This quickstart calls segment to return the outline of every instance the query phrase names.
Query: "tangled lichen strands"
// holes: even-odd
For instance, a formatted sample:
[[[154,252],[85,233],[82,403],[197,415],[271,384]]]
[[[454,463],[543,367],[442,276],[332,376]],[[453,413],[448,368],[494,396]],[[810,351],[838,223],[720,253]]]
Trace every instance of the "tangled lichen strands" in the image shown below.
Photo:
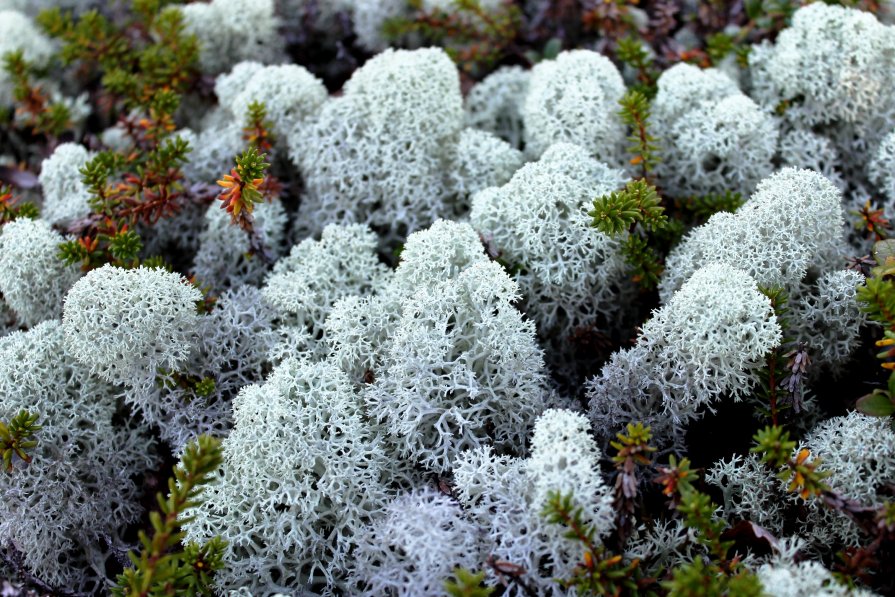
[[[524,141],[524,126],[522,112],[522,105],[527,94],[531,72],[518,67],[501,67],[472,87],[465,99],[466,123],[470,126],[493,133],[517,149],[521,149]]]
[[[595,430],[602,434],[621,423],[640,421],[650,424],[658,444],[681,441],[686,424],[697,418],[716,401],[724,397],[742,398],[758,381],[758,371],[764,364],[764,356],[781,341],[782,334],[769,299],[759,291],[757,283],[743,271],[722,263],[712,263],[701,268],[644,324],[636,346],[615,353],[599,375],[588,383],[589,411]]]
[[[66,347],[74,358],[105,380],[122,385],[135,385],[146,382],[153,383],[158,369],[176,369],[185,362],[194,343],[199,321],[196,303],[202,299],[202,293],[178,274],[159,268],[125,269],[107,265],[90,272],[76,283],[66,297],[62,320]],[[102,306],[96,303],[97,296],[105,297]]]
[[[784,168],[760,182],[749,200],[735,214],[717,213],[705,224],[691,231],[672,251],[667,260],[665,273],[660,283],[660,294],[666,303],[692,272],[705,264],[715,262],[726,263],[743,270],[765,287],[780,287],[791,291],[796,290],[810,267],[823,270],[840,260],[836,257],[842,248],[843,216],[840,191],[820,173],[792,168]]]
[[[89,192],[82,182],[80,170],[91,158],[90,153],[81,145],[73,143],[63,143],[54,150],[53,154],[42,162],[39,181],[43,190],[44,201],[41,215],[43,219],[54,225],[67,226],[77,219],[89,215],[90,209],[88,204]]]
[[[350,555],[358,540],[358,532],[382,510],[387,500],[384,483],[395,466],[382,450],[347,377],[330,363],[288,360],[278,366],[263,385],[246,386],[234,401],[234,429],[224,441],[224,466],[220,482],[206,487],[194,519],[186,525],[187,540],[204,542],[217,534],[228,542],[225,555],[226,568],[214,579],[219,591],[248,590],[254,594],[299,591],[344,591]]]
[[[456,567],[476,568],[482,559],[478,530],[456,501],[432,488],[423,488],[397,497],[386,506],[383,517],[360,530],[351,566],[351,577],[363,590],[357,594],[371,597],[388,594],[398,597],[411,597],[418,595],[447,596],[442,583]]]
[[[143,424],[135,420],[123,425],[118,420],[117,389],[91,375],[88,369],[73,359],[65,347],[63,327],[57,319],[38,324],[27,332],[16,332],[0,340],[0,421],[26,408],[40,414],[41,427],[29,466],[16,466],[11,474],[0,474],[0,543],[15,546],[23,554],[24,566],[50,585],[91,592],[104,588],[105,558],[112,556],[106,542],[117,537],[122,525],[135,522],[141,514],[140,488],[133,480],[154,466],[154,443]]]
[[[384,235],[386,244],[401,242],[410,233],[426,226],[439,217],[455,216],[465,208],[452,199],[448,177],[454,146],[463,127],[463,110],[457,68],[442,49],[428,48],[411,51],[388,50],[379,54],[357,70],[345,85],[343,96],[327,100],[314,120],[292,131],[288,139],[291,158],[304,177],[307,195],[299,215],[298,226],[315,235],[328,223],[340,222],[366,223]]]
[[[4,225],[0,234],[0,290],[6,303],[15,313],[20,323],[31,327],[42,321],[61,317],[65,295],[82,274],[76,266],[68,266],[58,258],[59,246],[65,239],[44,221],[21,218]]]
[[[487,262],[470,265],[454,279],[431,285],[404,299],[394,332],[385,345],[383,363],[375,382],[365,391],[364,398],[370,413],[383,423],[401,456],[436,472],[448,472],[454,459],[462,450],[489,444],[516,451],[523,445],[528,428],[543,408],[544,387],[543,356],[535,341],[534,328],[512,305],[518,296],[518,288],[497,263]]]
[[[555,60],[540,62],[533,68],[522,113],[525,128],[526,152],[532,158],[540,157],[552,144],[563,142],[577,144],[585,148],[596,158],[614,165],[620,164],[626,135],[624,127],[618,114],[618,102],[625,93],[625,85],[615,65],[607,58],[595,52],[583,50],[561,52]]]

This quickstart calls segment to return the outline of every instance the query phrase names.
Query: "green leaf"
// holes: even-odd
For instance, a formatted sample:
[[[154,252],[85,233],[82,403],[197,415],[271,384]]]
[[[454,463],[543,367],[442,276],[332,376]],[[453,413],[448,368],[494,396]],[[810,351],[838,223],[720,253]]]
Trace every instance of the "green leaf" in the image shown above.
[[[895,404],[887,393],[878,390],[859,399],[856,404],[856,409],[860,412],[867,415],[879,417],[886,417],[895,414]]]
[[[873,249],[873,255],[874,259],[877,263],[882,265],[890,258],[895,259],[895,239],[885,239],[875,243]]]
[[[763,4],[762,0],[747,0],[744,5],[745,11],[747,16],[750,20],[754,20],[758,18],[762,15],[763,10]]]
[[[555,37],[550,39],[544,47],[542,54],[543,60],[551,60],[555,59],[562,49],[562,39]]]

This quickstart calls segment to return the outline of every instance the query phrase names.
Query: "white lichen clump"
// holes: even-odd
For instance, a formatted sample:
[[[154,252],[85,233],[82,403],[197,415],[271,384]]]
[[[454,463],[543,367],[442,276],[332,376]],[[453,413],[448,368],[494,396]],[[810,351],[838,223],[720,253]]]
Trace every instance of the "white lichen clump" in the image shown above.
[[[625,92],[625,85],[617,69],[609,59],[598,53],[586,50],[574,50],[560,53],[555,60],[540,62],[532,69],[528,92],[522,111],[525,129],[526,153],[533,158],[539,157],[553,144],[562,142],[573,143],[585,148],[597,159],[616,165],[624,154],[625,128],[618,114],[618,103]]]
[[[531,71],[517,67],[501,67],[472,87],[465,99],[466,123],[470,126],[493,133],[517,149],[522,149],[524,141],[524,120],[522,114],[522,107],[528,90]]]
[[[376,253],[377,238],[364,224],[340,225],[332,224],[325,228],[319,241],[307,239],[294,246],[289,254],[277,262],[262,289],[263,299],[276,313],[278,330],[285,337],[285,344],[279,347],[278,352],[295,354],[304,351],[314,354],[322,350],[321,342],[325,334],[324,323],[335,303],[345,297],[367,295],[381,289],[389,277],[388,268],[378,260]]]
[[[524,297],[524,309],[535,321],[542,337],[555,337],[559,343],[565,342],[573,331],[590,327],[609,320],[618,312],[620,288],[625,284],[626,268],[618,239],[612,239],[593,228],[588,213],[597,197],[614,191],[624,185],[625,175],[590,157],[585,149],[572,144],[556,144],[546,151],[539,161],[525,165],[503,187],[486,189],[474,196],[470,221],[496,254],[512,268],[519,268],[515,276]]]
[[[69,289],[81,276],[80,270],[75,266],[66,265],[58,256],[59,246],[66,238],[54,231],[46,221],[21,218],[4,225],[0,234],[0,290],[6,303],[15,313],[20,323],[31,327],[42,321],[61,317],[64,298]]]
[[[63,327],[57,319],[36,325],[26,332],[16,332],[0,340],[0,420],[7,422],[23,409],[39,415],[36,447],[30,451],[31,464],[16,462],[12,471],[0,473],[0,544],[14,546],[23,556],[25,566],[50,585],[90,593],[105,590],[106,558],[112,555],[101,551],[102,540],[113,541],[122,526],[137,521],[141,514],[141,489],[134,480],[154,466],[154,443],[141,423],[112,422],[118,418],[117,389],[91,375],[64,347]]]
[[[666,262],[666,271],[660,283],[660,292],[665,302],[695,270],[708,263],[726,263],[743,270],[764,287],[797,290],[809,267],[822,268],[840,260],[837,255],[842,241],[843,216],[840,191],[831,182],[816,172],[786,167],[762,181],[748,201],[735,213],[717,213],[706,224],[693,230],[673,249]]]
[[[289,360],[278,366],[263,385],[246,386],[234,400],[234,429],[224,441],[224,467],[218,481],[204,489],[193,519],[186,525],[187,541],[204,542],[217,535],[228,542],[224,556],[225,568],[214,576],[219,590],[248,589],[252,594],[291,593],[296,590],[335,591],[345,587],[345,577],[358,532],[383,509],[387,500],[384,483],[391,464],[379,444],[347,377],[331,364]]]
[[[659,151],[661,158],[656,170],[664,190],[675,195],[720,193],[726,191],[751,192],[758,181],[772,172],[778,134],[776,122],[749,98],[741,93],[734,82],[721,72],[714,69],[702,70],[687,64],[679,64],[664,72],[658,81],[658,91],[654,105],[656,135],[659,139]]]
[[[228,108],[235,117],[235,121],[245,127],[251,124],[247,118],[250,105],[254,102],[263,103],[274,133],[284,137],[305,120],[315,114],[329,96],[322,82],[301,66],[293,64],[286,65],[260,66],[244,81],[240,81],[239,92],[231,97],[219,97],[221,104]],[[221,87],[216,84],[216,92]]]
[[[370,597],[389,595],[400,597],[413,597],[417,595],[447,596],[443,581],[450,577],[456,567],[477,568],[482,557],[477,527],[466,518],[462,509],[453,499],[433,489],[423,488],[397,497],[388,504],[382,517],[360,530],[351,568],[351,576],[363,589],[355,594]]]
[[[454,215],[464,208],[451,201],[451,188],[446,173],[451,171],[452,150],[463,127],[463,111],[457,69],[442,49],[429,48],[412,51],[388,50],[379,54],[359,68],[345,85],[343,95],[326,101],[316,118],[293,131],[289,138],[290,156],[303,175],[307,192],[299,216],[299,226],[317,234],[327,223],[340,222],[366,223],[383,233],[387,239],[400,239],[440,217]]]
[[[526,577],[541,595],[564,595],[564,590],[551,579],[569,575],[580,555],[579,545],[565,537],[562,527],[547,523],[542,514],[546,496],[551,492],[572,493],[575,506],[582,508],[582,517],[595,530],[598,537],[607,535],[614,526],[611,491],[603,482],[599,467],[600,453],[588,431],[589,425],[584,417],[571,411],[548,410],[538,420],[535,426],[530,459],[497,456],[488,446],[470,450],[460,455],[454,465],[454,479],[458,498],[470,517],[484,533],[485,552],[493,555],[496,559],[514,563],[529,571],[539,571]],[[510,595],[525,595],[518,586],[507,587]]]
[[[684,426],[722,397],[742,397],[757,383],[759,369],[764,366],[764,355],[779,344],[782,334],[769,299],[759,291],[756,282],[746,272],[722,263],[712,263],[701,268],[644,325],[635,347],[615,353],[599,375],[589,383],[588,392],[591,418],[596,430],[607,435],[626,423],[640,421],[650,425],[659,443],[681,438]]]
[[[151,268],[124,269],[106,265],[88,273],[75,284],[66,297],[62,319],[67,349],[74,358],[107,381],[118,384],[154,383],[159,369],[177,369],[189,355],[198,325],[197,301],[202,300],[202,293],[178,274]]]
[[[31,18],[16,10],[0,10],[0,57],[10,52],[21,51],[23,59],[28,63],[40,68],[47,66],[56,49],[52,41],[41,32]],[[0,69],[0,105],[7,107],[14,103],[14,91],[10,76],[6,69]]]
[[[200,46],[200,62],[203,72],[217,74],[228,71],[233,65],[246,60],[252,60],[267,64],[279,62],[283,54],[283,41],[277,30],[278,20],[275,14],[274,0],[214,0],[209,3],[190,3],[170,9],[181,11],[186,32],[197,36]]]
[[[43,192],[44,200],[40,216],[52,225],[68,226],[75,220],[87,216],[90,212],[88,201],[90,195],[82,180],[80,170],[90,159],[90,153],[82,145],[73,143],[63,143],[54,150],[53,154],[42,162],[39,179]]]
[[[370,413],[383,423],[401,455],[437,472],[449,471],[454,458],[463,450],[493,443],[506,449],[516,450],[523,445],[528,430],[542,409],[544,389],[543,356],[535,341],[534,327],[512,304],[518,297],[518,287],[497,263],[478,263],[467,268],[454,279],[421,288],[402,302],[400,316],[383,352],[383,364],[373,385],[366,390],[364,397]]]

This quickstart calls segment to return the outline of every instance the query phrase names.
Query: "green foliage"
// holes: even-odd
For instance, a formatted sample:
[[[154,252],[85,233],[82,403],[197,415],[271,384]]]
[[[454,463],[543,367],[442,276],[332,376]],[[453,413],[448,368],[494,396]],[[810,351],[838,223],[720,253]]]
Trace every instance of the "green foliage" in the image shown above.
[[[130,263],[133,268],[137,266],[139,253],[142,248],[142,243],[139,235],[134,230],[126,230],[117,234],[109,239],[109,250],[114,260],[123,263]]]
[[[13,193],[11,186],[0,184],[0,225],[7,223],[21,217],[25,218],[34,219],[39,218],[39,211],[36,205],[30,202],[21,202]]]
[[[494,593],[495,587],[483,586],[485,575],[484,571],[474,573],[462,567],[459,567],[454,569],[454,580],[445,580],[444,587],[447,593],[452,597],[488,597]]]
[[[677,208],[688,213],[694,224],[699,224],[703,223],[716,213],[723,212],[733,213],[745,203],[745,199],[737,192],[726,191],[722,193],[716,193],[703,196],[696,196],[676,200],[675,203]]]
[[[657,251],[651,246],[647,238],[635,234],[628,237],[624,240],[622,251],[632,279],[636,283],[645,289],[655,288],[664,269],[661,257]]]
[[[54,102],[41,84],[33,82],[32,78],[38,74],[32,65],[27,63],[21,50],[12,51],[3,55],[3,66],[13,84],[13,95],[16,103],[15,116],[15,123],[31,129],[32,133],[58,137],[71,125],[71,114],[69,109],[63,102]]]
[[[174,477],[169,479],[169,494],[167,498],[157,495],[160,510],[149,514],[154,533],[151,538],[144,532],[140,532],[141,551],[139,555],[131,552],[129,556],[134,566],[119,575],[113,594],[118,596],[141,597],[160,595],[212,595],[211,574],[223,567],[222,555],[227,543],[216,537],[203,546],[189,545],[178,551],[184,536],[182,526],[192,519],[184,515],[197,505],[201,487],[213,481],[215,472],[223,460],[220,439],[202,435],[187,445],[180,464],[174,469]]]
[[[567,589],[574,588],[577,595],[616,595],[620,594],[639,595],[639,560],[633,560],[626,563],[621,555],[612,554],[600,542],[594,528],[585,522],[582,508],[575,504],[571,494],[564,495],[557,492],[550,492],[541,515],[550,523],[561,525],[566,529],[564,537],[580,544],[583,551],[582,559],[573,569],[569,578],[556,580]]]
[[[620,432],[616,435],[617,441],[610,441],[611,446],[617,450],[617,454],[612,459],[616,465],[625,465],[629,460],[641,466],[648,466],[651,462],[649,455],[657,449],[649,445],[653,436],[650,427],[644,425],[640,422],[635,423],[627,423],[626,432]]]
[[[661,206],[661,200],[654,186],[642,179],[638,179],[628,183],[624,190],[613,192],[594,200],[594,208],[588,214],[593,218],[592,225],[605,234],[616,237],[626,231],[630,231],[635,224],[641,224],[648,230],[656,230],[666,225],[667,219],[665,208]]]
[[[883,349],[875,356],[882,361],[881,367],[890,372],[886,389],[877,389],[857,401],[856,407],[860,412],[872,416],[892,416],[892,425],[895,429],[895,371],[895,239],[879,240],[874,247],[874,257],[878,265],[872,268],[864,286],[860,287],[857,295],[862,311],[867,314],[869,319],[885,327],[883,338],[876,342],[876,346]]]
[[[622,250],[634,280],[644,289],[650,289],[655,287],[663,270],[662,258],[654,243],[657,239],[656,234],[670,231],[672,227],[655,187],[642,178],[628,183],[624,190],[614,192],[594,200],[594,209],[587,213],[593,218],[591,225],[609,236],[618,236],[627,231],[629,233],[623,240]]]
[[[736,42],[732,36],[722,32],[712,34],[706,37],[706,51],[713,64],[717,65],[721,61],[734,50]]]
[[[632,87],[632,91],[641,94],[650,100],[655,97],[657,90],[656,82],[658,74],[653,66],[653,61],[640,39],[630,35],[618,40],[616,51],[617,58],[637,71],[638,80]]]
[[[0,421],[0,448],[4,467],[7,473],[13,473],[13,456],[18,456],[23,462],[31,463],[31,457],[27,451],[37,446],[37,442],[34,438],[35,434],[43,427],[36,423],[40,416],[23,409],[7,423]]]
[[[789,483],[789,492],[797,492],[802,499],[822,494],[830,489],[823,481],[830,473],[815,470],[820,463],[819,459],[808,460],[811,456],[809,450],[801,449],[795,457],[791,457],[796,447],[796,442],[791,440],[788,432],[777,426],[767,426],[753,437],[756,444],[750,451],[760,456],[762,462],[775,469],[781,469],[777,476],[783,481]]]
[[[249,143],[250,147],[254,148],[260,152],[268,152],[273,150],[276,138],[272,131],[274,125],[272,121],[267,118],[267,110],[264,102],[252,101],[249,105],[247,111],[247,121],[249,124],[243,130],[243,137]]]
[[[247,180],[258,179],[263,178],[265,170],[271,165],[266,160],[266,154],[259,154],[255,148],[250,148],[236,158],[236,170],[242,179]]]
[[[38,13],[36,21],[48,35],[60,39],[64,42],[60,51],[60,57],[66,65],[81,60],[113,65],[126,58],[129,50],[128,44],[122,32],[96,10],[85,11],[76,21],[70,13],[63,13],[59,6]]]
[[[192,375],[184,374],[171,370],[163,370],[158,371],[157,383],[161,386],[171,389],[181,387],[189,392],[193,395],[186,394],[186,400],[190,400],[195,397],[207,397],[214,393],[216,386],[214,378],[210,377],[206,377],[200,378]],[[205,300],[200,302],[204,304]]]
[[[440,45],[464,72],[479,75],[492,68],[511,51],[514,42],[519,35],[523,15],[521,9],[513,3],[505,3],[495,11],[486,11],[479,0],[453,0],[453,8],[446,10],[423,11],[421,2],[411,0],[409,5],[417,11],[413,17],[399,17],[386,20],[382,29],[384,36],[395,44],[420,38],[426,45]]]
[[[662,583],[668,590],[669,597],[714,597],[718,596],[735,597],[759,597],[764,595],[763,587],[757,576],[744,568],[733,576],[718,574],[712,563],[707,563],[701,558],[697,557],[690,562],[678,566],[673,569],[671,580]]]
[[[754,397],[756,401],[756,412],[761,416],[767,418],[772,425],[777,425],[782,411],[791,408],[797,413],[801,412],[803,387],[801,372],[793,370],[793,365],[790,361],[796,354],[786,352],[793,340],[790,335],[789,310],[789,297],[783,288],[760,287],[759,291],[769,298],[775,316],[783,334],[780,344],[769,352],[765,359],[765,365],[759,372],[759,385]],[[808,361],[805,354],[805,366]],[[797,375],[796,379],[791,377]]]
[[[656,154],[658,150],[657,140],[649,131],[650,106],[647,97],[639,91],[632,89],[627,92],[619,102],[622,108],[619,113],[623,122],[632,129],[632,133],[628,138],[632,143],[628,151],[633,154],[630,163],[641,168],[643,179],[647,178],[649,174],[660,160]]]
[[[660,467],[661,475],[655,480],[662,485],[664,494],[671,497],[686,526],[696,531],[695,539],[706,551],[708,558],[698,555],[691,561],[677,566],[672,570],[672,578],[662,583],[672,596],[693,596],[697,595],[757,596],[762,594],[760,580],[742,564],[738,555],[729,555],[735,543],[723,537],[728,526],[725,520],[714,517],[718,508],[707,495],[697,490],[693,484],[698,477],[690,467],[690,461],[685,458],[679,461],[671,455],[668,467]]]
[[[109,263],[122,267],[138,267],[142,243],[135,229],[138,223],[153,224],[162,218],[169,217],[179,209],[178,200],[183,190],[181,183],[182,175],[181,169],[191,149],[187,141],[178,136],[153,144],[144,152],[139,152],[126,156],[110,151],[100,152],[81,168],[82,181],[90,194],[88,203],[93,213],[88,224],[77,238],[63,242],[60,246],[59,257],[68,264],[80,263],[85,271]]]
[[[609,442],[616,452],[612,459],[617,472],[614,490],[614,504],[616,512],[616,532],[618,536],[618,544],[623,545],[629,536],[633,527],[634,517],[636,508],[635,503],[638,493],[639,480],[637,474],[638,467],[646,467],[652,464],[651,454],[657,449],[650,445],[652,438],[650,427],[644,427],[642,423],[627,423],[626,432],[620,432],[616,435],[617,441]]]
[[[178,96],[188,89],[198,75],[199,46],[195,36],[185,34],[181,14],[178,10],[162,10],[170,3],[166,0],[138,0],[133,3],[133,12],[123,24],[113,22],[95,10],[89,11],[76,18],[56,8],[42,11],[36,19],[46,33],[62,42],[60,56],[65,65],[80,61],[87,68],[102,72],[102,84],[109,91],[123,99],[128,109],[146,108],[156,93],[164,90]]]
[[[264,198],[261,192],[260,188],[264,182],[264,172],[270,165],[266,160],[266,154],[259,154],[255,147],[251,147],[236,157],[236,167],[232,169],[230,173],[218,181],[218,185],[224,188],[219,198],[222,202],[222,206],[231,216],[233,223],[250,232],[252,228],[253,219],[251,214],[256,204],[263,202]]]

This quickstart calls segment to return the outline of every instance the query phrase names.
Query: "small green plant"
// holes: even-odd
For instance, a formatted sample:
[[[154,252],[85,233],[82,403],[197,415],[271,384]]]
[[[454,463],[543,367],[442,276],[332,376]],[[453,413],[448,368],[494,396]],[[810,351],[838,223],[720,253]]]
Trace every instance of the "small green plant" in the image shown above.
[[[760,384],[755,396],[757,400],[756,411],[759,415],[768,419],[772,425],[778,425],[784,410],[791,408],[797,415],[803,408],[804,377],[811,362],[805,344],[795,343],[788,333],[790,329],[789,319],[788,294],[781,288],[758,287],[760,291],[770,300],[778,324],[783,331],[784,336],[778,346],[772,349],[765,358],[765,365],[760,372]]]
[[[135,0],[132,5],[132,11],[123,22],[113,22],[96,10],[88,11],[76,18],[58,8],[48,9],[38,14],[37,21],[48,34],[62,42],[60,57],[64,64],[81,63],[82,69],[101,75],[104,89],[121,98],[128,109],[145,109],[159,92],[167,91],[179,96],[192,86],[198,75],[199,46],[196,37],[185,33],[181,13],[175,10],[162,10],[171,3],[167,0]]]
[[[265,104],[261,102],[254,101],[249,104],[247,111],[247,125],[243,130],[243,137],[249,144],[249,146],[254,148],[261,152],[269,152],[273,150],[274,145],[276,138],[272,131],[273,127],[273,123],[267,117],[267,110]]]
[[[858,298],[862,309],[867,315],[869,319],[884,326],[883,338],[876,342],[877,347],[883,349],[876,356],[883,361],[881,367],[890,373],[885,389],[877,388],[871,393],[860,398],[855,405],[858,411],[871,416],[892,417],[892,424],[895,429],[895,371],[895,239],[878,241],[874,247],[874,260],[877,265],[871,268],[865,284],[858,289]]]
[[[806,499],[811,496],[818,496],[830,489],[823,481],[830,473],[816,470],[821,461],[817,459],[810,459],[811,455],[809,450],[803,448],[793,457],[793,453],[796,447],[796,442],[791,440],[788,432],[775,425],[764,428],[753,437],[756,444],[750,451],[759,455],[762,462],[767,464],[772,468],[780,470],[778,476],[782,481],[790,483],[788,488],[790,492],[797,492],[802,499]]]
[[[627,138],[633,143],[629,148],[629,153],[634,154],[629,163],[640,168],[642,179],[648,180],[651,172],[659,161],[657,154],[658,149],[657,140],[649,131],[650,106],[647,97],[642,93],[636,90],[629,90],[619,102],[622,108],[619,114],[626,125],[631,128],[632,134]]]
[[[178,551],[184,536],[182,528],[190,519],[186,514],[199,504],[198,499],[201,488],[214,480],[214,473],[224,460],[220,440],[203,434],[187,445],[180,463],[174,470],[174,476],[168,480],[169,493],[167,498],[157,495],[160,510],[149,514],[154,533],[151,537],[141,530],[139,537],[142,548],[139,554],[128,553],[134,567],[119,575],[113,594],[118,596],[143,597],[162,595],[212,595],[212,574],[223,567],[222,557],[226,543],[217,536],[202,546],[190,544]]]
[[[234,224],[247,231],[251,231],[253,222],[252,213],[255,205],[265,201],[260,189],[264,181],[264,172],[270,165],[266,160],[266,154],[259,154],[255,147],[251,147],[236,158],[236,165],[230,173],[218,181],[218,185],[224,188],[219,198],[222,202],[222,208],[229,213]]]
[[[595,529],[584,521],[583,509],[575,504],[571,494],[564,495],[558,492],[550,492],[541,515],[550,523],[561,525],[566,529],[565,537],[580,544],[583,550],[582,559],[573,569],[569,578],[556,580],[564,587],[569,589],[574,588],[579,595],[638,595],[641,587],[638,581],[639,569],[639,560],[625,561],[621,555],[613,554],[599,541]]]
[[[23,410],[10,420],[8,424],[0,421],[0,451],[2,451],[3,464],[7,473],[13,473],[13,457],[17,456],[25,463],[31,463],[31,457],[27,452],[37,446],[37,441],[33,438],[43,426],[37,424],[40,415]]]
[[[13,94],[16,104],[15,115],[17,124],[29,129],[32,134],[58,137],[71,126],[71,112],[64,103],[53,101],[48,93],[41,84],[33,81],[36,71],[33,66],[27,63],[21,50],[6,53],[3,57],[3,68],[8,73],[13,84]]]
[[[655,97],[657,90],[656,82],[659,74],[654,67],[652,59],[639,38],[629,35],[618,40],[616,51],[616,55],[620,61],[632,67],[637,73],[637,81],[627,95],[635,94],[642,96],[645,101]]]
[[[855,223],[855,228],[868,237],[875,238],[876,242],[888,238],[892,231],[892,226],[888,219],[884,217],[884,210],[880,208],[869,199],[868,199],[860,210],[849,212],[853,215],[858,216],[858,220]]]
[[[726,595],[732,597],[762,596],[762,587],[758,578],[743,565],[739,554],[730,555],[735,543],[725,537],[725,532],[729,527],[725,520],[714,517],[717,507],[707,495],[693,487],[698,475],[690,467],[690,459],[684,458],[679,461],[672,455],[668,466],[659,468],[660,474],[655,481],[662,485],[664,494],[672,499],[672,504],[682,516],[685,525],[696,531],[696,540],[707,552],[707,559],[699,554],[691,561],[675,567],[672,572],[672,578],[662,583],[672,596],[715,595]]]
[[[488,597],[494,593],[495,588],[483,585],[485,577],[485,571],[474,573],[464,568],[459,567],[454,570],[454,579],[445,581],[444,586],[447,593],[452,597]]]
[[[649,467],[652,463],[651,454],[657,450],[650,445],[652,435],[649,427],[644,427],[642,423],[628,423],[625,432],[620,432],[616,435],[617,441],[610,442],[612,447],[618,452],[612,457],[617,473],[614,490],[614,504],[616,512],[616,530],[619,545],[624,545],[633,527],[634,518],[638,488],[637,467]]]
[[[612,236],[617,236],[627,231],[632,233],[637,225],[641,225],[647,230],[656,230],[664,226],[667,221],[664,208],[661,204],[661,199],[654,187],[641,178],[628,183],[624,190],[610,193],[594,200],[594,208],[588,214],[593,218],[592,225],[605,234]]]
[[[660,198],[654,186],[643,179],[637,179],[628,183],[624,190],[611,193],[595,200],[593,209],[588,213],[593,219],[591,225],[609,236],[619,236],[627,232],[627,236],[623,240],[623,251],[634,281],[647,289],[654,288],[657,284],[663,268],[661,255],[654,246],[655,233],[668,230],[670,225]]]
[[[39,216],[39,211],[36,205],[30,202],[20,202],[19,198],[15,196],[11,186],[0,184],[0,225],[7,223],[21,217],[35,219]]]
[[[485,9],[479,0],[453,0],[453,8],[446,10],[438,9],[430,11],[423,10],[421,0],[410,0],[410,6],[417,11],[411,18],[401,17],[390,19],[383,26],[384,35],[395,43],[416,35],[432,45],[440,45],[464,72],[475,74],[480,74],[490,69],[509,53],[519,33],[522,22],[522,11],[513,3],[505,3],[493,12]]]
[[[93,213],[82,225],[76,238],[60,244],[60,258],[70,264],[80,263],[83,270],[87,271],[107,263],[122,267],[135,267],[140,264],[138,256],[143,244],[135,229],[138,223],[152,225],[160,219],[170,217],[178,212],[183,193],[181,169],[190,150],[189,144],[182,138],[176,137],[150,146],[145,153],[134,153],[126,156],[110,151],[100,152],[81,169],[82,179],[91,196],[88,202]]]

